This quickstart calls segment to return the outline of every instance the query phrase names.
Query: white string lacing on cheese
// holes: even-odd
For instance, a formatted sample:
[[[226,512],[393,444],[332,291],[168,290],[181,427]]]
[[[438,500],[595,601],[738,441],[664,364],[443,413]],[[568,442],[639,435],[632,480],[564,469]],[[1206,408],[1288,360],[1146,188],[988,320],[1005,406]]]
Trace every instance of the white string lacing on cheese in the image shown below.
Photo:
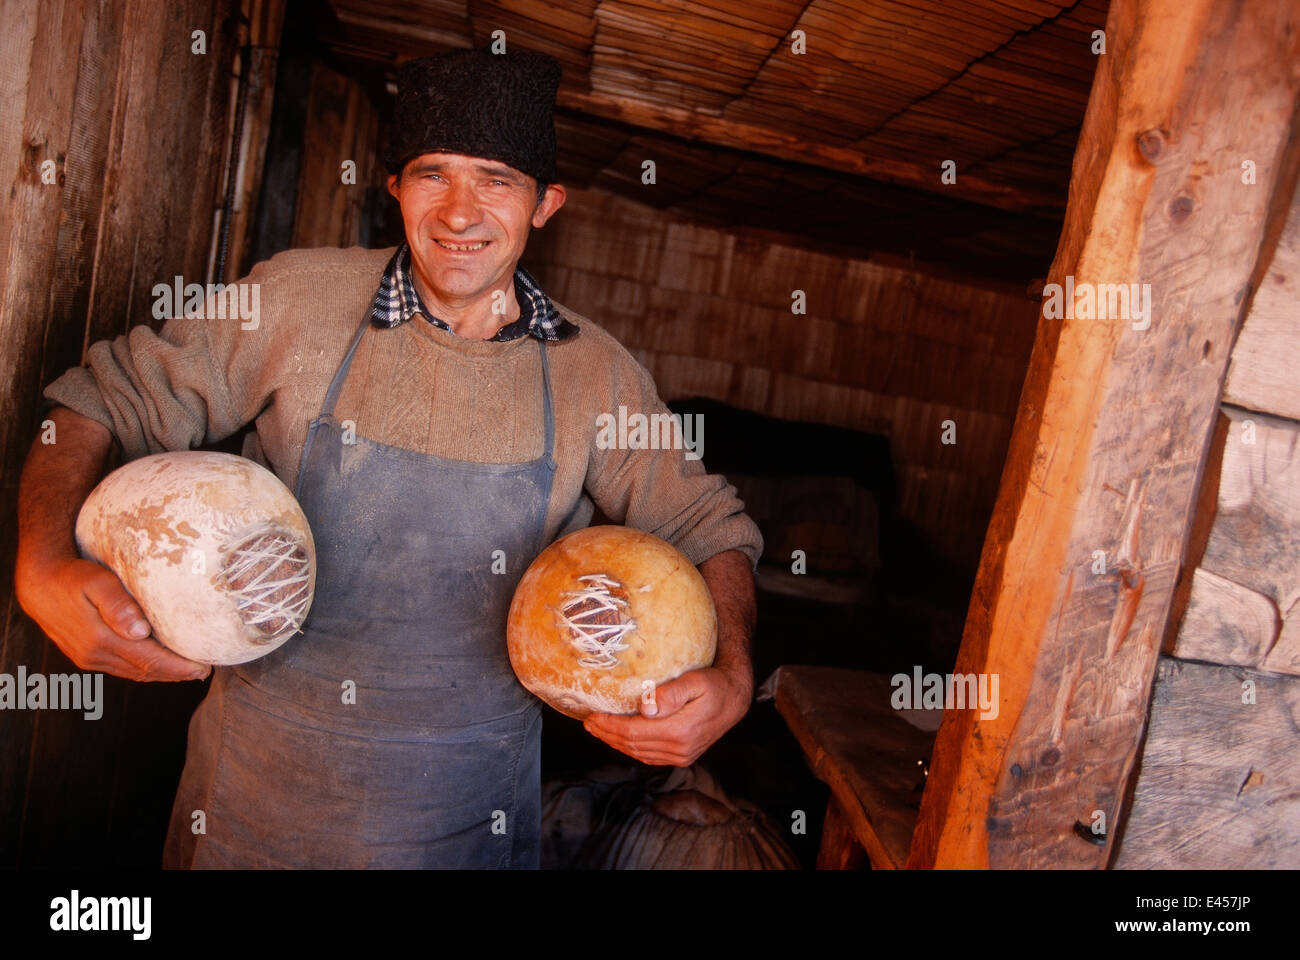
[[[295,632],[300,626],[310,602],[310,565],[298,542],[282,534],[271,533],[247,540],[232,550],[223,565],[223,574],[227,587],[236,600],[237,610],[245,623],[265,633],[275,632],[272,641]],[[241,577],[254,574],[247,583],[240,583]],[[276,579],[270,579],[277,572],[281,575]],[[276,630],[277,622],[285,625]]]
[[[618,665],[617,652],[629,648],[623,641],[628,633],[636,629],[636,624],[627,614],[627,601],[610,593],[610,587],[621,588],[621,584],[602,573],[577,577],[588,585],[584,589],[563,594],[567,601],[559,612],[560,623],[571,631],[571,641],[578,650],[586,655],[578,660],[581,665],[608,670]],[[589,618],[611,612],[617,614],[621,622],[611,624],[591,623]]]

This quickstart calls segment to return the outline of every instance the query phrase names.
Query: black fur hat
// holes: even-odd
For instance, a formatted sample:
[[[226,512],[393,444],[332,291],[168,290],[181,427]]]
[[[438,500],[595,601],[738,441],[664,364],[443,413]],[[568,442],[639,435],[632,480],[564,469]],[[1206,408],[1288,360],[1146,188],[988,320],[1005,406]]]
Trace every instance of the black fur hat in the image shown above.
[[[547,54],[528,52],[494,54],[484,50],[458,50],[402,64],[397,75],[398,90],[393,125],[384,163],[391,174],[398,174],[410,159],[428,152],[454,153],[500,161],[545,183],[555,182],[556,140],[552,112],[561,72],[558,62]]]

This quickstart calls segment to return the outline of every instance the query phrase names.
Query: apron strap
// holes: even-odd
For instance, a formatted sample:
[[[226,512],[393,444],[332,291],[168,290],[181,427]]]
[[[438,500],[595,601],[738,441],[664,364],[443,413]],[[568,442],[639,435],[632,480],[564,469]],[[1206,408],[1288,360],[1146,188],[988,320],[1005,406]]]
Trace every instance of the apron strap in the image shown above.
[[[543,381],[543,389],[545,432],[545,447],[543,455],[549,468],[553,470],[557,467],[554,458],[554,449],[555,427],[550,374],[547,349],[545,341],[539,338],[538,343],[541,354]]]
[[[319,417],[332,417],[337,400],[348,369],[366,328],[370,325],[370,311],[367,310],[352,340],[349,348],[330,384]]]

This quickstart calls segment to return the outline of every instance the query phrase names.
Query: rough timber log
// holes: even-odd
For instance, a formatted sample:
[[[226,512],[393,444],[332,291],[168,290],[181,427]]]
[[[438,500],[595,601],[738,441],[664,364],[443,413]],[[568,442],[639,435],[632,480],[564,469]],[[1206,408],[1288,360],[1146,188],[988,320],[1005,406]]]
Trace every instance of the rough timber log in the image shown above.
[[[972,711],[949,711],[939,735],[908,865],[922,867],[1106,867],[1145,724],[1157,656],[1233,342],[1276,241],[1295,181],[1294,122],[1300,78],[1300,9],[1284,0],[1243,4],[1217,0],[1114,0],[1107,24],[1108,52],[1100,61],[1076,156],[1065,225],[1048,284],[1151,284],[1152,313],[1144,319],[1043,316],[1033,351],[1002,482],[981,561],[956,671],[999,673],[1002,703],[997,717],[983,721]],[[1243,182],[1243,160],[1253,164],[1254,183]]]

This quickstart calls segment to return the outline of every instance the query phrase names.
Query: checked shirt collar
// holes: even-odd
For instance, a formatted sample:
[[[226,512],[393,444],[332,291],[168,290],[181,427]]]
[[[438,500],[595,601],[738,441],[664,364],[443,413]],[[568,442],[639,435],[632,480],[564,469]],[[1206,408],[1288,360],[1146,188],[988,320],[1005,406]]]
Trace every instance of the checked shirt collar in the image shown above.
[[[372,325],[379,328],[393,328],[419,314],[441,329],[450,331],[450,327],[425,308],[413,283],[409,245],[403,242],[391,259],[381,281],[370,311]],[[490,339],[494,341],[509,341],[525,335],[531,335],[541,340],[558,341],[577,333],[577,326],[562,317],[531,275],[517,264],[514,276],[515,293],[521,309],[519,318],[503,327]]]

